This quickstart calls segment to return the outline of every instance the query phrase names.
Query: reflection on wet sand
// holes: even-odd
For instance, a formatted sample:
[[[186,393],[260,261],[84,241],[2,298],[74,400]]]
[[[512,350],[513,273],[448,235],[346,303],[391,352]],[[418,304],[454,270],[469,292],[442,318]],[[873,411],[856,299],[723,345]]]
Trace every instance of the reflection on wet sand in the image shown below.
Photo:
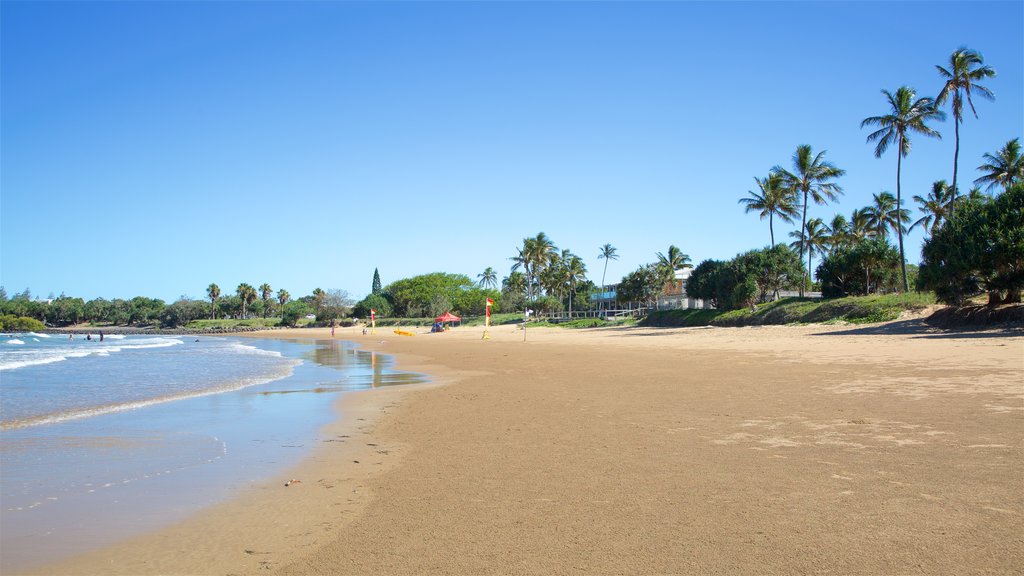
[[[422,374],[390,370],[394,363],[390,356],[373,351],[368,351],[357,348],[353,342],[330,340],[307,341],[315,347],[305,355],[306,359],[322,366],[334,368],[347,372],[339,381],[327,382],[310,389],[272,390],[258,392],[262,395],[305,393],[328,393],[352,391],[388,386],[423,383],[427,380]],[[354,372],[352,368],[361,369]]]

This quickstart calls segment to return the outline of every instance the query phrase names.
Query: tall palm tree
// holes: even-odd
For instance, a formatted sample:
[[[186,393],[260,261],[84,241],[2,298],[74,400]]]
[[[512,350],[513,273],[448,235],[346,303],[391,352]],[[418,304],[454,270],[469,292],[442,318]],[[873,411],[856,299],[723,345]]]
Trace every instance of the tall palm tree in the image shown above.
[[[211,283],[207,289],[207,294],[211,301],[211,319],[216,319],[216,302],[220,295],[221,291],[219,287],[216,283]]]
[[[770,230],[771,246],[774,247],[774,241],[773,220],[776,215],[785,222],[792,222],[797,213],[797,204],[794,189],[785,187],[781,173],[770,173],[766,178],[754,178],[761,193],[751,191],[747,192],[749,196],[740,199],[739,203],[745,205],[745,212],[759,211],[760,220],[768,217]]]
[[[919,211],[925,214],[910,226],[910,231],[919,226],[924,229],[929,236],[933,235],[942,225],[954,200],[954,193],[952,187],[944,180],[939,180],[933,183],[931,190],[927,196],[914,195],[913,199],[919,204]]]
[[[271,286],[267,283],[264,283],[259,286],[260,295],[264,305],[263,314],[263,318],[265,319],[271,310],[273,293]]]
[[[675,281],[675,271],[683,268],[690,267],[691,260],[689,256],[681,251],[678,247],[670,244],[667,254],[657,253],[658,261],[656,265],[660,279],[663,285]]]
[[[485,288],[496,289],[498,284],[497,279],[497,275],[492,267],[487,267],[484,272],[478,275],[479,280],[478,285]]]
[[[616,248],[609,243],[607,243],[600,247],[600,252],[597,259],[605,259],[604,270],[602,276],[602,291],[604,288],[608,262],[611,260],[617,260],[620,258],[616,253]]]
[[[809,198],[819,205],[825,204],[827,200],[834,200],[842,193],[842,189],[835,183],[830,181],[842,176],[845,171],[824,160],[825,150],[813,156],[811,145],[799,145],[791,160],[795,171],[791,172],[777,166],[773,168],[771,172],[780,174],[783,179],[783,186],[790,189],[794,194],[802,197],[802,213],[801,238],[803,238],[807,223],[807,207]],[[804,280],[800,286],[800,295],[802,296],[809,271],[804,271]],[[800,259],[803,260],[803,249],[806,243],[800,242]]]
[[[934,100],[936,106],[941,106],[950,99],[954,121],[955,137],[955,147],[952,186],[955,195],[957,190],[959,142],[959,126],[963,121],[963,105],[964,95],[976,119],[978,116],[972,101],[972,91],[990,100],[994,100],[994,94],[987,88],[979,84],[979,81],[996,76],[996,71],[989,66],[983,64],[983,58],[980,53],[961,46],[950,55],[948,69],[936,64],[936,69],[945,82],[938,95]]]
[[[900,179],[902,158],[907,156],[911,150],[910,132],[941,139],[940,133],[926,125],[927,121],[933,119],[943,119],[946,114],[936,109],[934,100],[928,97],[916,98],[916,92],[910,87],[902,86],[893,93],[883,89],[884,94],[890,107],[889,114],[865,118],[861,123],[861,127],[878,125],[879,129],[867,135],[867,142],[877,142],[874,155],[879,159],[890,145],[895,145],[897,150],[897,205],[902,206],[901,186]],[[907,280],[902,228],[897,228],[898,234],[902,276],[904,290],[909,292],[909,285]]]
[[[977,168],[984,175],[973,181],[977,185],[986,185],[986,189],[990,190],[999,184],[1007,188],[1015,183],[1024,181],[1024,158],[1021,154],[1021,148],[1019,138],[1014,138],[994,155],[988,153],[982,154],[986,162]]]
[[[279,304],[282,309],[287,302],[290,301],[291,297],[288,291],[281,288],[277,293],[277,300]]]
[[[801,254],[806,250],[808,257],[808,270],[812,270],[813,257],[815,253],[819,253],[824,254],[825,248],[829,242],[828,228],[824,223],[821,218],[815,218],[808,221],[804,230],[800,233],[794,231],[790,233],[790,237],[796,239],[790,244],[791,248],[800,250]]]

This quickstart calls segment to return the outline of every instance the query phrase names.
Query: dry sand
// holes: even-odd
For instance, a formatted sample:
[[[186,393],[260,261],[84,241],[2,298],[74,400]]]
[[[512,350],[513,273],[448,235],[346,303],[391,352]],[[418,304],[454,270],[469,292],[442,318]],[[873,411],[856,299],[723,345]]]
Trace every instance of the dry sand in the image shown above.
[[[869,328],[827,326],[684,329],[529,330],[498,326],[484,342],[479,327],[402,338],[383,328],[371,337],[351,328],[337,335],[397,357],[399,368],[429,373],[435,384],[369,391],[344,398],[341,421],[323,430],[315,454],[294,471],[181,524],[41,571],[50,574],[872,574],[1020,573],[1024,568],[1024,338],[1019,332],[935,333],[910,320]],[[270,332],[271,337],[329,337],[329,330]]]

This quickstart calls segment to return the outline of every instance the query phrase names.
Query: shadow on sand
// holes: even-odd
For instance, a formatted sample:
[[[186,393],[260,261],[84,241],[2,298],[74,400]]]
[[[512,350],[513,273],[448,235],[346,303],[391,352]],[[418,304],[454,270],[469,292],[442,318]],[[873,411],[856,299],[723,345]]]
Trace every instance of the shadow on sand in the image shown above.
[[[811,334],[813,336],[852,336],[895,335],[910,336],[918,338],[932,338],[936,339],[947,338],[954,339],[977,338],[999,338],[1024,336],[1024,328],[1011,326],[994,326],[963,327],[954,329],[946,328],[940,328],[930,325],[920,318],[915,318],[853,328],[846,330],[830,331]]]

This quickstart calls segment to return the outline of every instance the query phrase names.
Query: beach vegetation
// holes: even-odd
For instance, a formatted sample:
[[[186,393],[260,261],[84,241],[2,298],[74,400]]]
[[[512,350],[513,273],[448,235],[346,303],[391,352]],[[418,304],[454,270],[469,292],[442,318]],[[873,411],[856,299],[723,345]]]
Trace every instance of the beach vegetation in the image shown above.
[[[607,271],[607,267],[610,260],[618,260],[617,249],[609,243],[607,243],[600,247],[598,258],[605,260],[603,270],[601,286],[602,288],[606,285],[605,283]]]
[[[944,223],[951,208],[956,196],[952,187],[947,184],[945,180],[938,180],[933,183],[930,191],[926,196],[914,195],[912,199],[919,204],[919,210],[923,215],[910,226],[910,230],[920,226],[928,236],[933,235]]]
[[[1024,156],[1022,156],[1019,138],[1015,138],[1005,143],[1007,144],[994,155],[987,153],[983,154],[984,163],[976,168],[984,174],[973,182],[977,185],[985,185],[988,191],[998,186],[1003,186],[1005,190],[1014,184],[1024,182]]]
[[[774,220],[777,216],[783,222],[791,223],[798,213],[798,202],[792,187],[785,186],[781,173],[773,172],[763,178],[753,177],[760,192],[747,191],[748,196],[740,199],[739,203],[744,205],[746,212],[758,212],[760,219],[768,218],[771,246],[775,246],[774,233]]]
[[[0,314],[0,331],[13,332],[33,332],[45,329],[44,323],[34,318],[22,316],[17,316],[10,314]]]
[[[815,155],[810,145],[804,144],[798,146],[792,157],[792,172],[780,166],[773,167],[771,172],[781,179],[782,187],[788,189],[800,204],[801,210],[801,228],[799,237],[801,241],[800,261],[804,260],[802,249],[807,246],[804,240],[807,222],[807,209],[809,200],[820,205],[836,199],[842,194],[842,188],[833,181],[846,174],[844,170],[823,159],[827,151],[822,151]],[[802,294],[805,281],[799,285]],[[804,278],[809,274],[806,270]]]
[[[928,97],[917,98],[916,90],[903,85],[893,93],[883,89],[889,107],[888,114],[865,118],[861,123],[861,127],[873,126],[879,128],[867,136],[867,142],[876,142],[875,155],[879,159],[891,145],[897,149],[896,209],[902,209],[901,180],[902,159],[910,154],[912,147],[910,137],[912,133],[941,139],[940,133],[925,124],[930,120],[939,120],[944,119],[945,114],[937,109],[934,100]],[[903,226],[896,226],[904,291],[910,291],[905,266],[906,260],[903,239]]]
[[[173,328],[186,326],[192,321],[206,318],[209,312],[209,307],[204,301],[194,300],[183,297],[163,309],[159,316],[160,325],[166,328]]]
[[[301,319],[305,319],[305,316],[314,312],[314,308],[302,300],[296,300],[286,303],[282,308],[282,312],[280,324],[287,327],[294,327],[298,325]]]
[[[359,318],[370,318],[371,310],[376,310],[376,318],[393,317],[393,310],[390,301],[382,294],[375,294],[371,293],[362,300],[355,304],[352,310],[352,316]]]
[[[380,295],[382,291],[382,286],[378,268],[375,268],[372,280],[371,291],[371,295]]]
[[[988,292],[989,305],[1019,303],[1024,285],[1024,182],[1013,186],[991,199],[983,197],[962,199],[949,221],[925,242],[922,252],[923,258],[918,281],[918,289],[933,290],[941,302],[957,306],[965,304],[971,297],[983,292]]]
[[[274,299],[273,298],[273,291],[269,283],[262,283],[259,288],[259,292],[262,303],[261,317],[265,318],[273,312]]]
[[[257,294],[256,289],[247,283],[240,283],[236,290],[236,293],[241,302],[241,318],[248,318],[248,308],[257,298]]]
[[[782,298],[765,304],[754,309],[748,308],[732,310],[703,310],[699,309],[654,311],[639,323],[643,326],[664,327],[730,326],[778,325],[812,323],[841,323],[862,324],[889,321],[897,319],[906,312],[919,312],[935,304],[935,296],[930,293],[909,293],[850,297],[824,300],[793,297]]]
[[[965,98],[974,116],[978,117],[973,103],[972,92],[990,100],[994,99],[993,92],[979,82],[996,76],[996,70],[984,64],[982,54],[961,46],[950,55],[948,67],[936,65],[938,73],[945,81],[938,95],[934,100],[936,106],[941,106],[949,100],[954,121],[955,144],[952,182],[951,187],[955,197],[958,187],[958,160],[960,143],[959,134],[959,127],[963,122],[963,103]]]
[[[867,295],[872,293],[897,290],[899,286],[899,254],[896,248],[882,238],[877,237],[863,240],[852,247],[843,247],[826,256],[815,272],[816,277],[821,284],[822,294],[826,299],[853,295]]]
[[[797,286],[803,280],[803,267],[798,254],[785,244],[778,244],[773,247],[749,251],[728,261],[704,260],[694,269],[687,282],[687,296],[701,299],[722,310],[729,310],[753,307],[772,300],[779,291]]]
[[[210,300],[210,309],[211,319],[215,319],[217,310],[217,301],[220,296],[220,287],[215,283],[211,283],[207,288],[207,296]]]

